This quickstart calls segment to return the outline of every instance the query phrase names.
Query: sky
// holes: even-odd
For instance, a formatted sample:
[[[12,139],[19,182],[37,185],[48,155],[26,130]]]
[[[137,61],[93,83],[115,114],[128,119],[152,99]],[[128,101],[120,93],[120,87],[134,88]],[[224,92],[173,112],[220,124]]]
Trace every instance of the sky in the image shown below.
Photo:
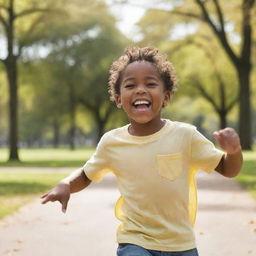
[[[170,10],[171,9],[170,5],[166,5],[160,4],[159,0],[129,0],[130,4],[112,4],[114,0],[105,0],[107,4],[109,4],[112,14],[118,19],[117,26],[123,33],[134,41],[140,41],[141,37],[136,26],[136,24],[144,14],[146,10],[145,6],[147,6],[161,9],[161,8]],[[175,40],[180,39],[189,34],[193,34],[196,30],[197,26],[193,24],[187,24],[183,23],[185,24],[180,24],[176,26],[172,29],[170,39]]]
[[[117,27],[127,36],[135,41],[139,39],[136,28],[136,23],[144,14],[146,10],[146,9],[137,5],[117,4],[110,4],[114,1],[110,0],[106,0],[106,2],[110,5],[111,9],[111,11],[116,18],[117,16]],[[143,4],[143,0],[139,1]]]

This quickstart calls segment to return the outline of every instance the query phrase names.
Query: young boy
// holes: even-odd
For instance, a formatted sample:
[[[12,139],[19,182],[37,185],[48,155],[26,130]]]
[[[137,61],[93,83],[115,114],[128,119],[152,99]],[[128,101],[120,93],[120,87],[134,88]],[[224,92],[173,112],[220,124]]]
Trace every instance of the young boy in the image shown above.
[[[209,172],[214,170],[227,177],[234,177],[239,173],[242,163],[242,156],[239,137],[231,127],[215,132],[214,136],[225,153],[215,148],[213,144],[198,132],[195,127],[184,123],[161,119],[161,111],[170,101],[176,87],[176,81],[172,64],[165,59],[156,49],[147,47],[143,48],[131,47],[113,64],[110,70],[109,89],[111,99],[115,101],[118,107],[123,109],[130,120],[130,124],[107,132],[101,139],[94,154],[84,166],[62,181],[48,193],[42,196],[44,204],[50,201],[60,201],[64,213],[66,210],[70,194],[81,190],[88,186],[92,180],[98,182],[110,171],[116,176],[117,183],[121,196],[116,205],[116,216],[122,222],[117,231],[117,240],[119,244],[117,256],[158,256],[162,255],[191,256],[198,256],[193,230],[193,226],[196,210],[196,195],[194,177],[195,172],[200,169]]]

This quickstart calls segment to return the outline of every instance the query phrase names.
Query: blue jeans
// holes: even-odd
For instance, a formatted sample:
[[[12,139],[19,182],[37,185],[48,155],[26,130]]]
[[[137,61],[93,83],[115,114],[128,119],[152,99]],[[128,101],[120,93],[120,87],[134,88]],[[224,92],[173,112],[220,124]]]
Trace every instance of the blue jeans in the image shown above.
[[[196,248],[194,249],[184,251],[176,252],[170,252],[153,250],[149,250],[139,246],[132,244],[119,244],[119,246],[117,250],[117,256],[199,256]]]

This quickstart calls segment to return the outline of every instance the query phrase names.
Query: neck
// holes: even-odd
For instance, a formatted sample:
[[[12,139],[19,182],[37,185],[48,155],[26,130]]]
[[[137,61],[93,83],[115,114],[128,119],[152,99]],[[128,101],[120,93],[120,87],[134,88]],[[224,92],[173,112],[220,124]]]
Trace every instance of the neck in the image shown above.
[[[157,132],[164,126],[165,122],[165,121],[160,119],[158,120],[152,121],[148,123],[142,124],[131,121],[131,123],[128,129],[130,134],[136,136],[145,136],[153,134]]]

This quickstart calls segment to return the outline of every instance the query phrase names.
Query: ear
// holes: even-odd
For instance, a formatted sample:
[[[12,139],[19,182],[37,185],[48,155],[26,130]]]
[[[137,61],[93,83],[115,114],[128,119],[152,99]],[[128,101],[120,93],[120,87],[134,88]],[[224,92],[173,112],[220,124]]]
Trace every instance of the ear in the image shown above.
[[[114,98],[115,96],[115,101],[118,108],[121,108],[122,106],[121,102],[121,98],[119,94],[115,94]]]
[[[165,92],[163,104],[163,107],[165,107],[171,100],[173,93],[173,92],[168,90],[166,91]]]

